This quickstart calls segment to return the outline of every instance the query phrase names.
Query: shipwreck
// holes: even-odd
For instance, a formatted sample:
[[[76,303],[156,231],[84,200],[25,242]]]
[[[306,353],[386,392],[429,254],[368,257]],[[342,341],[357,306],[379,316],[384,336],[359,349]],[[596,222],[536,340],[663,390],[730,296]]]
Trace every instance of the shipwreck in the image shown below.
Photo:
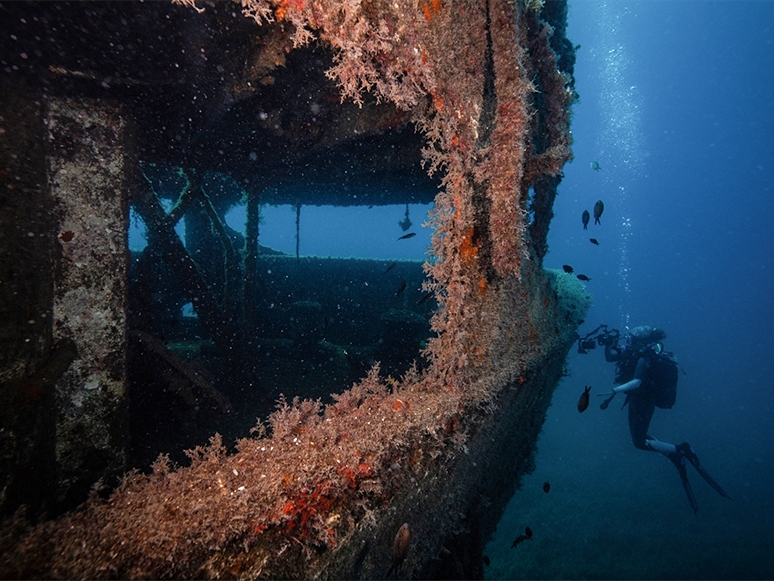
[[[573,276],[542,269],[553,202],[571,151],[570,109],[576,97],[573,80],[574,48],[565,36],[567,2],[530,0],[184,0],[180,2],[1,3],[0,62],[0,509],[2,517],[0,576],[19,578],[382,578],[392,568],[394,538],[402,530],[400,576],[423,578],[482,578],[482,548],[524,475],[532,470],[535,442],[590,298]],[[425,262],[313,257],[272,251],[261,243],[261,206],[291,204],[302,221],[304,206],[394,205],[407,210],[401,228],[410,227],[408,204],[433,203],[431,256]],[[147,227],[147,247],[129,251],[130,214]],[[245,207],[245,229],[239,233],[226,224],[225,213],[239,203]],[[402,287],[378,284],[388,271]],[[184,221],[185,240],[175,230]]]

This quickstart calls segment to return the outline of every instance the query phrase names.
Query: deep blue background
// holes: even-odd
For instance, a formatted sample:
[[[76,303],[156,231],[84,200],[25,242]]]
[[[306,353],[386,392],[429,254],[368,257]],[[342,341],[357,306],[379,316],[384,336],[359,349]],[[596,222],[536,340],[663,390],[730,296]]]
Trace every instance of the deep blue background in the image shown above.
[[[593,385],[593,394],[610,390],[613,370],[599,350],[583,356],[572,351],[568,363],[571,374],[558,387],[538,445],[537,468],[513,499],[487,551],[493,564],[485,573],[490,578],[774,578],[774,431],[771,424],[774,399],[774,304],[772,293],[774,130],[774,2],[713,1],[581,2],[570,2],[568,37],[578,45],[577,88],[582,98],[573,111],[574,161],[569,165],[556,202],[546,266],[559,269],[565,262],[591,277],[588,287],[596,302],[580,331],[583,335],[601,322],[621,328],[643,324],[659,325],[669,333],[664,346],[676,353],[687,375],[681,375],[675,408],[656,411],[650,434],[665,441],[693,443],[704,466],[734,499],[721,499],[689,466],[689,476],[700,505],[698,517],[693,515],[672,464],[659,454],[636,450],[630,443],[626,415],[616,401],[603,413],[597,397],[582,415],[574,407],[585,385]],[[607,204],[601,225],[582,230],[581,213],[600,198]],[[527,525],[534,530],[534,541],[508,548]],[[549,495],[541,491],[544,480],[552,482]],[[593,172],[589,162],[597,161],[603,169]],[[589,244],[588,237],[598,238],[600,247]]]

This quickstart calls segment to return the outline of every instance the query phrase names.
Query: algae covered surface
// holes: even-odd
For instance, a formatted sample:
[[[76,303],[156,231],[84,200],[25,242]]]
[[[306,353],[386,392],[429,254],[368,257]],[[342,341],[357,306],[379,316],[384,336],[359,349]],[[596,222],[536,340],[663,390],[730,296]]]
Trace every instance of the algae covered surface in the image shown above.
[[[421,576],[481,575],[480,545],[521,477],[533,469],[534,441],[588,300],[579,283],[542,270],[552,209],[564,164],[571,159],[570,107],[574,101],[574,46],[564,37],[566,4],[531,2],[323,2],[252,0],[240,4],[181,2],[174,4],[12,5],[6,38],[23,46],[8,55],[4,87],[17,80],[57,115],[43,149],[27,148],[53,178],[50,193],[58,210],[47,233],[55,290],[81,301],[55,302],[45,314],[54,326],[42,348],[75,344],[64,376],[40,380],[39,360],[11,361],[2,372],[36,401],[44,393],[56,400],[57,430],[42,432],[20,422],[5,439],[37,441],[61,491],[24,516],[20,500],[6,497],[3,575],[25,577],[374,577],[389,558],[389,540],[408,515],[414,540],[402,569]],[[366,256],[324,257],[301,253],[304,218],[308,206],[399,206],[402,214],[390,243],[411,244],[409,203],[430,203],[428,256],[386,263]],[[57,184],[82,183],[72,161],[89,149],[110,175],[109,196],[63,195]],[[261,232],[272,203],[293,207],[295,248],[284,253],[262,243]],[[27,472],[10,445],[4,477],[21,491]],[[442,559],[445,544],[472,548],[454,561]],[[98,272],[106,239],[116,266]],[[128,235],[144,226],[144,246],[129,249]],[[6,102],[9,115],[25,113],[14,100]],[[102,475],[86,499],[85,481]],[[332,222],[330,236],[346,236],[346,230]],[[233,225],[234,208],[242,210],[245,223]]]

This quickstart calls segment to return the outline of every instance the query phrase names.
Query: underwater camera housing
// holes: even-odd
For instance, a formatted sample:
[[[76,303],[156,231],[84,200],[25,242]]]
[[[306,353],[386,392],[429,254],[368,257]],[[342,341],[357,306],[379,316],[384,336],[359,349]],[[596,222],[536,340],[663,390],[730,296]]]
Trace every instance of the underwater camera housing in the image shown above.
[[[582,338],[578,337],[578,352],[582,354],[586,354],[591,350],[595,349],[598,344],[600,346],[613,347],[617,345],[621,332],[617,329],[608,329],[608,325],[602,324]]]

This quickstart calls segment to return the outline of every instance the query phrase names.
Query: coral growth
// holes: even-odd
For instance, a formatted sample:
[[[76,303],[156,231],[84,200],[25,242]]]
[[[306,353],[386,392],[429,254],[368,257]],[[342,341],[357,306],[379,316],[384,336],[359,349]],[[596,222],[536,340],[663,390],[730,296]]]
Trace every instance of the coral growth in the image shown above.
[[[415,371],[389,389],[375,368],[362,383],[336,397],[336,402],[324,408],[318,402],[294,400],[292,406],[283,400],[269,419],[270,438],[265,435],[266,426],[257,426],[260,437],[239,440],[236,453],[228,456],[219,436],[213,437],[209,445],[188,451],[192,466],[175,470],[163,455],[154,464],[152,474],[131,473],[106,501],[94,495],[83,507],[63,519],[39,527],[11,549],[8,536],[20,532],[11,526],[2,540],[5,555],[2,573],[15,577],[59,576],[64,577],[189,577],[209,574],[231,546],[251,551],[240,563],[241,575],[255,577],[284,559],[261,540],[279,535],[296,541],[285,549],[306,551],[322,547],[333,548],[360,524],[374,518],[373,511],[385,505],[394,491],[396,474],[408,475],[427,467],[419,462],[458,441],[449,423],[456,410],[454,399],[442,399],[425,390]],[[384,439],[383,433],[402,434],[402,438]]]
[[[534,376],[541,358],[569,343],[582,303],[568,316],[530,244],[525,224],[527,193],[536,179],[557,174],[570,156],[568,122],[572,93],[557,67],[549,41],[552,30],[539,18],[540,3],[499,0],[389,0],[242,0],[244,14],[263,24],[289,29],[295,47],[317,38],[334,48],[335,62],[328,74],[338,82],[342,97],[360,104],[366,91],[407,111],[428,140],[424,160],[429,173],[444,172],[431,221],[434,232],[425,291],[434,291],[441,306],[431,322],[435,334],[424,353],[430,365],[420,373],[415,367],[402,378],[381,375],[377,364],[363,380],[325,406],[318,401],[282,401],[265,426],[259,423],[257,436],[238,441],[235,454],[227,454],[219,437],[190,452],[191,467],[174,468],[161,456],[150,474],[131,473],[107,500],[95,496],[73,514],[30,530],[19,542],[13,540],[21,523],[6,529],[3,538],[3,576],[112,577],[212,577],[308,576],[307,560],[339,550],[347,541],[397,517],[388,509],[396,498],[436,484],[447,468],[458,463],[467,441],[487,424],[483,418]],[[429,538],[412,549],[407,568],[438,555],[441,531],[460,521],[461,499],[424,499],[445,504],[440,523],[411,523],[425,530]]]

